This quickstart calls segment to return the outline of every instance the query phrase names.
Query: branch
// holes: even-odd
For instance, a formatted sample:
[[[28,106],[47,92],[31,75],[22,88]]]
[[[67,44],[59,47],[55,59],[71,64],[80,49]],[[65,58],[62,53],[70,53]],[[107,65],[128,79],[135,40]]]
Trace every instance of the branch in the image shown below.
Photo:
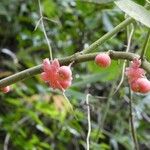
[[[4,150],[8,150],[8,146],[10,138],[10,134],[8,133],[5,138],[4,143],[4,147],[3,148]]]
[[[86,98],[87,112],[88,128],[88,131],[86,140],[87,146],[86,144],[87,148],[86,150],[90,150],[90,141],[91,127],[91,122],[90,111],[89,100],[89,96],[91,95],[87,94]]]
[[[137,138],[136,132],[134,124],[133,112],[132,108],[133,110],[132,101],[132,95],[130,87],[129,89],[129,97],[130,101],[129,102],[130,112],[129,116],[130,114],[130,123],[131,129],[131,133],[133,140],[134,144],[134,148],[135,150],[139,150]]]
[[[25,70],[15,74],[7,77],[1,80],[0,81],[0,88],[2,88],[17,82],[28,78],[38,74],[42,72],[42,64]],[[60,64],[63,65],[67,65],[74,61],[74,65],[75,64],[88,61],[93,61],[95,57],[98,53],[88,53],[90,54],[85,54],[83,55],[79,54],[75,54],[71,56],[61,59],[59,59]],[[120,59],[127,60],[131,61],[133,58],[137,57],[139,58],[140,56],[136,54],[132,53],[121,52],[117,51],[118,52],[110,50],[109,52],[110,58],[116,60]],[[150,73],[150,63],[148,61],[144,60],[143,62],[142,60],[142,67],[146,70],[149,75]]]
[[[42,10],[40,0],[38,0],[39,8],[40,13],[40,17],[39,24],[41,21],[41,24],[45,38],[46,39],[49,50],[50,56],[51,61],[52,59],[52,51],[50,43],[45,29],[43,19]],[[37,25],[38,25],[38,24],[37,23]]]

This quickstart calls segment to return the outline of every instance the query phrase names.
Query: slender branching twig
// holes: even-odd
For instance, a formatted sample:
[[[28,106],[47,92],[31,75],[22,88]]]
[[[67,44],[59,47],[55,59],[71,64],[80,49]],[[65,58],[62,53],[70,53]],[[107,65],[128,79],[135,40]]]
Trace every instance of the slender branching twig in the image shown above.
[[[37,26],[41,21],[41,24],[45,38],[46,39],[49,50],[50,56],[51,61],[53,59],[52,55],[52,51],[50,43],[47,35],[46,32],[44,25],[43,18],[42,10],[40,0],[38,0],[39,8],[40,14],[40,18],[36,26]],[[37,28],[38,27],[36,27],[36,28]]]
[[[67,103],[65,103],[66,107],[67,110],[72,112],[73,114],[74,112],[73,108],[70,102],[65,93],[66,92],[62,92],[63,95]]]
[[[133,140],[134,144],[134,148],[135,150],[139,150],[138,144],[137,137],[134,125],[134,122],[133,113],[132,108],[133,110],[132,105],[132,93],[130,87],[129,90],[129,98],[130,102],[129,100],[130,114],[130,123],[131,129],[131,133]]]
[[[8,146],[10,138],[10,134],[8,133],[5,138],[4,143],[4,147],[3,148],[4,150],[8,150]]]
[[[34,27],[34,31],[36,31],[42,19],[42,17],[40,17],[40,18],[36,24],[35,29]]]
[[[87,115],[88,127],[88,131],[86,141],[87,146],[87,150],[91,149],[90,148],[90,140],[91,128],[91,124],[90,111],[89,98],[90,94],[87,94],[86,99],[87,111]]]

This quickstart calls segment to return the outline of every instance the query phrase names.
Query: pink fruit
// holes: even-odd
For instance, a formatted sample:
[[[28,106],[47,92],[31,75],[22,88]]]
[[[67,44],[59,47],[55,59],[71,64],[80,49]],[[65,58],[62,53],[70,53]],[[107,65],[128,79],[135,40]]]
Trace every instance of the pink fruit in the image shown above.
[[[63,89],[66,89],[71,86],[72,83],[71,80],[66,81],[68,80],[64,81],[61,81],[59,82]]]
[[[142,93],[146,93],[150,92],[150,81],[146,78],[138,78],[138,79],[130,84],[131,86],[132,91]]]
[[[141,93],[146,93],[150,92],[150,81],[146,78],[140,78],[135,82],[137,82],[140,94]]]
[[[8,93],[10,90],[10,86],[5,86],[7,87],[1,88],[1,89],[3,93]]]
[[[135,60],[134,58],[132,62],[131,60],[131,63],[129,67],[127,68],[126,69],[125,73],[128,78],[128,81],[132,90],[132,91],[142,93],[144,93],[142,94],[150,92],[150,81],[146,78],[145,73],[146,73],[143,68],[140,68],[141,64],[141,60],[137,58],[135,58]]]
[[[71,80],[72,78],[72,72],[69,66],[61,66],[58,71],[59,79],[62,80]]]
[[[47,83],[54,89],[59,89],[63,91],[71,85],[72,77],[72,73],[70,67],[71,66],[62,66],[60,67],[59,61],[56,59],[52,60],[54,61],[49,61],[49,59],[47,58],[43,60],[43,72],[41,74],[41,78]]]
[[[127,68],[126,69],[125,74],[127,75],[129,82],[129,83],[134,81],[138,79],[139,78],[141,78],[145,76],[145,72],[144,69],[140,68],[135,68],[129,67]]]
[[[139,92],[139,86],[137,82],[138,81],[134,81],[130,83],[130,86],[133,92]]]
[[[48,58],[47,58],[43,60],[43,71],[45,71],[41,73],[41,77],[45,82],[49,83],[50,86],[55,89],[55,88],[59,88],[59,84],[58,82],[57,75],[59,67],[60,67],[59,62],[57,59],[54,59],[54,60],[50,62]]]
[[[95,61],[97,65],[104,68],[109,67],[111,63],[111,59],[109,55],[105,53],[100,53],[102,54],[98,54],[95,58]]]

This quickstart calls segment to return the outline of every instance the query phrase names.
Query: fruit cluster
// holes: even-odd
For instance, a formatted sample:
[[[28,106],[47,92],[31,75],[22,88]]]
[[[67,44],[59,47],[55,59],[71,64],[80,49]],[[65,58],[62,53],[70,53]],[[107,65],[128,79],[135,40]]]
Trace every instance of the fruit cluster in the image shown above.
[[[54,89],[58,89],[62,91],[64,91],[71,86],[72,82],[72,76],[71,65],[67,66],[60,66],[59,62],[56,58],[52,61],[51,61],[47,58],[43,60],[43,72],[41,73],[41,77],[46,83]],[[141,68],[141,60],[137,58],[134,58],[129,67],[127,68],[126,69],[125,73],[128,78],[128,81],[133,92],[146,93],[150,92],[150,81],[146,78],[144,69]],[[106,68],[110,66],[111,64],[111,59],[108,53],[101,53],[95,56],[95,63],[99,66],[103,68]],[[6,93],[10,91],[10,86],[6,86],[6,87],[0,89],[3,93]]]
[[[136,58],[135,59],[134,58],[132,62],[131,60],[131,63],[129,67],[127,68],[126,69],[125,73],[128,78],[128,81],[132,90],[132,91],[142,93],[144,93],[142,94],[150,92],[150,81],[146,78],[144,69],[140,68],[141,64],[141,60]]]
[[[54,61],[49,61],[49,59],[47,58],[43,60],[43,72],[41,74],[42,79],[47,83],[54,89],[59,89],[63,91],[69,87],[71,86],[72,80],[72,72],[70,68],[70,66],[60,66],[59,61],[56,59],[52,60]]]

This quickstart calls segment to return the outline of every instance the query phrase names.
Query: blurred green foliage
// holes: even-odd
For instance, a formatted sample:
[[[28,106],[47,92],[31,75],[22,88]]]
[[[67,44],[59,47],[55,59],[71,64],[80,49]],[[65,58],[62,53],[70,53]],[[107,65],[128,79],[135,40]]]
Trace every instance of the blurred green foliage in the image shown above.
[[[42,82],[39,75],[27,80],[17,83],[12,86],[12,91],[8,94],[4,94],[0,93],[0,149],[9,150],[79,150],[86,149],[87,121],[87,115],[85,101],[87,92],[93,95],[90,99],[92,130],[90,140],[90,146],[92,150],[129,150],[133,149],[133,144],[129,124],[128,86],[126,79],[117,94],[110,96],[120,82],[122,61],[114,61],[109,69],[101,69],[92,62],[88,62],[79,64],[72,68],[74,78],[72,87],[65,92],[73,106],[77,119],[66,110],[64,97],[60,93],[49,88]],[[116,7],[112,0],[98,1],[94,0],[42,0],[41,3],[44,19],[45,28],[51,44],[54,57],[60,58],[71,55],[89,45],[124,20],[124,13]],[[0,54],[0,78],[4,77],[27,68],[40,64],[44,58],[49,57],[49,53],[47,45],[41,26],[34,30],[37,23],[40,18],[38,4],[38,0],[0,0]],[[150,120],[150,95],[140,95],[134,94],[134,108],[135,124],[138,136],[139,145],[141,150],[146,150],[150,149],[150,142],[149,126]],[[118,51],[125,51],[127,41],[126,34],[126,28],[94,51],[107,51],[111,49]],[[130,51],[136,53],[140,53],[147,30],[143,25],[137,23]],[[139,4],[144,5],[143,0],[136,0]],[[147,51],[147,57],[150,61],[150,51]],[[95,96],[106,97],[110,97],[107,99],[102,99]]]

